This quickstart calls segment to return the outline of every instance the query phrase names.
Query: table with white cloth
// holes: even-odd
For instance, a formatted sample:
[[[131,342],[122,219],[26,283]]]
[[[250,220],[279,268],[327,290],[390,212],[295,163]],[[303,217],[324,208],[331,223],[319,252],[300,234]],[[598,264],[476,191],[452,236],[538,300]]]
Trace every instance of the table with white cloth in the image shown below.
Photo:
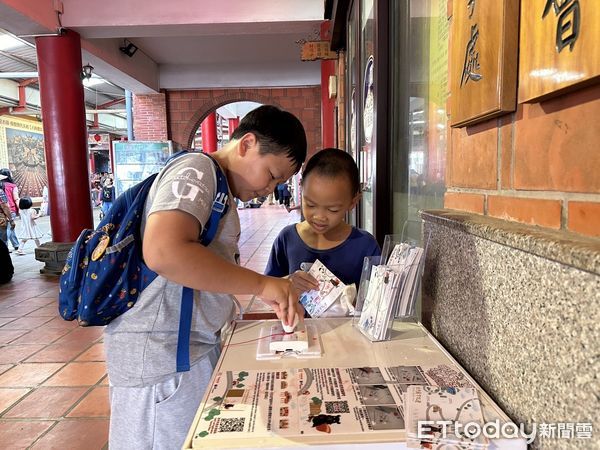
[[[349,376],[355,384],[365,371],[392,374],[402,383],[411,384],[411,378],[417,383],[435,385],[451,384],[439,377],[453,377],[476,388],[486,423],[497,419],[502,423],[511,422],[509,418],[420,323],[395,322],[389,341],[372,342],[355,327],[351,318],[306,319],[306,323],[317,328],[323,354],[320,358],[304,359],[288,356],[273,360],[257,360],[256,351],[262,331],[277,324],[278,320],[242,320],[235,323],[233,330],[224,343],[223,351],[212,378],[184,444],[184,449],[279,449],[305,447],[313,449],[406,449],[406,430],[394,422],[374,419],[365,420],[364,411],[396,411],[393,407],[381,407],[376,403],[369,406],[369,389],[348,385]],[[526,449],[525,439],[495,439],[489,448],[512,449]],[[386,380],[396,400],[403,397],[397,383]],[[330,422],[316,424],[306,419],[308,413],[310,418],[318,417]],[[331,401],[321,401],[326,389]],[[398,412],[402,415],[402,407],[398,404]]]

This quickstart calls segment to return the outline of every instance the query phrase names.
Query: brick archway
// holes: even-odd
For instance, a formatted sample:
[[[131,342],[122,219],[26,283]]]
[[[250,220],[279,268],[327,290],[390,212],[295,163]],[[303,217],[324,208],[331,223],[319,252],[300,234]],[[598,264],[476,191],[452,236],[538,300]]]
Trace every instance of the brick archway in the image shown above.
[[[237,91],[235,92],[229,92],[217,98],[213,98],[212,101],[208,101],[197,111],[192,115],[184,129],[183,135],[187,137],[187,141],[185,141],[187,148],[191,148],[196,130],[197,130],[201,123],[210,113],[227,104],[243,101],[250,101],[265,104],[271,104],[283,108],[271,97],[257,93],[245,93]]]
[[[321,95],[319,86],[314,87],[294,88],[252,89],[248,88],[233,89],[205,90],[166,91],[167,115],[169,138],[189,148],[192,144],[195,131],[205,117],[211,112],[223,105],[239,101],[252,101],[264,104],[273,104],[292,113],[298,117],[306,130],[309,155],[313,154],[321,145],[321,126],[320,122],[321,110]]]

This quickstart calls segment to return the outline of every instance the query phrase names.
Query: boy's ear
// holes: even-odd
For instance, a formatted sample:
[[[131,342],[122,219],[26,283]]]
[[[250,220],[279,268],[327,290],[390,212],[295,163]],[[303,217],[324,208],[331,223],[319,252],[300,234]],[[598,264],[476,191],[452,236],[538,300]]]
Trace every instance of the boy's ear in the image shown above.
[[[350,211],[354,209],[355,208],[362,197],[362,192],[361,194],[360,192],[356,194],[352,200],[349,210]]]
[[[256,145],[257,141],[255,134],[249,132],[242,136],[238,144],[238,151],[241,156],[245,156],[250,149]]]

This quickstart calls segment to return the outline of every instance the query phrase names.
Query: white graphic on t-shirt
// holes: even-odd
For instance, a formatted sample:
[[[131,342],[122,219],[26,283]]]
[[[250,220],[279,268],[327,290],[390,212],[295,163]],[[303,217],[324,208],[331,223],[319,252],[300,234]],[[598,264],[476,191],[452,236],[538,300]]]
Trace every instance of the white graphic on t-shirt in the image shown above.
[[[195,168],[187,167],[178,171],[177,174],[178,175],[172,183],[172,191],[174,196],[179,199],[188,199],[194,201],[200,191],[198,183],[202,178],[204,174]],[[183,183],[183,188],[179,188]]]

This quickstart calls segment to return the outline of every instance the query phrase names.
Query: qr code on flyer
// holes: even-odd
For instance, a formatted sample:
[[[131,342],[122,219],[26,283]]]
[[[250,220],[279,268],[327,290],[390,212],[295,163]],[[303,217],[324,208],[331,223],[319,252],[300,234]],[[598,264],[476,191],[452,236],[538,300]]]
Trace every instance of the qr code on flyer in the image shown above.
[[[346,401],[326,401],[325,404],[326,413],[328,414],[341,413],[348,413],[350,412],[348,402]]]
[[[219,424],[219,432],[243,432],[244,428],[245,418],[221,418]]]

